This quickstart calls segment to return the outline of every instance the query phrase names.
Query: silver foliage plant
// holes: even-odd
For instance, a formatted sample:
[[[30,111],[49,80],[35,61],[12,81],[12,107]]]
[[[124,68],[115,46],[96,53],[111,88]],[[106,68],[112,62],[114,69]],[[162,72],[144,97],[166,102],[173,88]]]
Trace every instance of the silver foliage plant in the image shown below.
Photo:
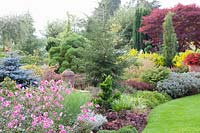
[[[98,130],[99,127],[103,125],[103,124],[107,122],[106,116],[105,118],[104,116],[100,114],[96,114],[93,112],[88,112],[87,115],[92,118],[93,116],[94,120],[86,119],[84,119],[84,122],[88,124],[91,128],[91,130]]]
[[[200,92],[200,73],[195,72],[181,73],[176,73],[172,72],[169,77],[169,78],[164,80],[157,83],[157,88],[156,86],[157,91],[164,93],[166,93],[172,97],[175,98],[181,97],[189,95],[193,93],[197,93]]]

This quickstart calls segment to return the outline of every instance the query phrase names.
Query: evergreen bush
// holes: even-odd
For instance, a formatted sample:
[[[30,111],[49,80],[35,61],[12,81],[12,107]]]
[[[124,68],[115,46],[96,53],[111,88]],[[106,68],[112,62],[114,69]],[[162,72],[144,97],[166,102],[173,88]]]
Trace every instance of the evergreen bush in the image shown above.
[[[32,72],[27,70],[23,70],[19,68],[22,65],[19,63],[19,59],[15,57],[10,57],[8,58],[4,58],[2,61],[2,65],[0,65],[0,82],[4,81],[4,78],[8,77],[15,81],[16,81],[17,84],[21,84],[22,87],[26,87],[32,85],[36,86],[37,85],[36,83],[38,80],[37,81],[36,77],[31,76]]]

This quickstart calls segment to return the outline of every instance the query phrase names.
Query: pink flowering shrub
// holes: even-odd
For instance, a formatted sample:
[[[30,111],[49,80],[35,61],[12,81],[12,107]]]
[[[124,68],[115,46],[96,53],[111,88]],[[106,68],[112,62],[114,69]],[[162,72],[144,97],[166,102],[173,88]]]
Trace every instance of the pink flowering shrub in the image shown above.
[[[66,126],[68,125],[63,125],[59,122],[63,115],[63,114],[60,110],[64,106],[60,103],[64,100],[63,95],[67,95],[70,94],[71,90],[69,87],[64,86],[62,81],[60,80],[58,81],[49,81],[51,82],[46,81],[42,81],[40,86],[37,88],[20,89],[19,87],[16,87],[17,90],[14,92],[7,90],[0,89],[0,132],[37,132],[58,133],[56,132],[64,133],[68,130],[71,130]]]

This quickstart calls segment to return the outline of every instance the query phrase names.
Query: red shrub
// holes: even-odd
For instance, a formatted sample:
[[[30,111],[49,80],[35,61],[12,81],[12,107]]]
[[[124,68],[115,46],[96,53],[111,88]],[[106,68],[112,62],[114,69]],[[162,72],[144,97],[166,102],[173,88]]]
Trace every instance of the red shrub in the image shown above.
[[[154,88],[151,84],[143,82],[141,82],[133,80],[125,80],[127,81],[123,81],[122,84],[122,85],[126,85],[135,89],[140,90],[147,90],[152,91]]]
[[[184,60],[184,64],[189,65],[200,65],[200,54],[198,53],[192,53],[188,54]]]

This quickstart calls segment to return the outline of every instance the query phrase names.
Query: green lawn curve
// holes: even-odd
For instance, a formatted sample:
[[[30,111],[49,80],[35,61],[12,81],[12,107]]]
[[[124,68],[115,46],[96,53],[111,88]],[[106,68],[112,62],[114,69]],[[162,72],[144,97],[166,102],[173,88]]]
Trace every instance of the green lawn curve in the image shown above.
[[[161,105],[152,110],[149,117],[147,126],[146,127],[143,132],[144,133],[200,133],[200,94],[192,96],[191,96],[174,100],[171,101]]]

